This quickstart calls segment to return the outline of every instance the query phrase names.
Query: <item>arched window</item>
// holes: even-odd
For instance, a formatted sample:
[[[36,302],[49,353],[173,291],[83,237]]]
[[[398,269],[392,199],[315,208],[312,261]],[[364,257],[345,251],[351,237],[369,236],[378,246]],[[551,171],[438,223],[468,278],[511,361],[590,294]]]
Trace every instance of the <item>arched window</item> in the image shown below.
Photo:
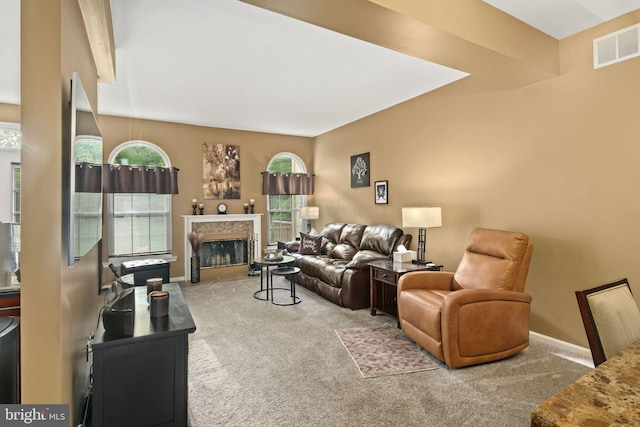
[[[109,257],[120,257],[171,254],[171,196],[167,194],[134,194],[119,193],[108,196]],[[170,160],[164,151],[154,144],[144,141],[128,141],[115,148],[107,160],[111,164],[170,167]]]
[[[299,208],[306,205],[306,196],[302,195],[267,195],[267,218],[268,244],[275,244],[279,241],[291,241],[299,236],[299,232],[303,230],[303,222],[299,217]],[[297,156],[291,153],[283,152],[273,157],[269,163],[267,170],[271,172],[294,172],[307,173],[305,163]]]

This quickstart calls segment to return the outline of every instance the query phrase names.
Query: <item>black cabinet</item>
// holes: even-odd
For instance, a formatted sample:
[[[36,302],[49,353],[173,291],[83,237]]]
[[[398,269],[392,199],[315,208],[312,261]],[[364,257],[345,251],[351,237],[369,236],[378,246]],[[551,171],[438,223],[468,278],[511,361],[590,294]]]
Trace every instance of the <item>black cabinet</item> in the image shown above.
[[[187,426],[188,335],[196,329],[188,307],[177,284],[163,284],[163,290],[169,290],[169,316],[158,320],[150,318],[146,296],[146,287],[135,287],[136,299],[134,333],[133,337],[110,339],[100,324],[93,343],[93,402],[92,413],[93,427],[110,426],[126,427],[163,426]]]
[[[0,317],[0,404],[20,404],[20,317],[8,316],[10,317]]]

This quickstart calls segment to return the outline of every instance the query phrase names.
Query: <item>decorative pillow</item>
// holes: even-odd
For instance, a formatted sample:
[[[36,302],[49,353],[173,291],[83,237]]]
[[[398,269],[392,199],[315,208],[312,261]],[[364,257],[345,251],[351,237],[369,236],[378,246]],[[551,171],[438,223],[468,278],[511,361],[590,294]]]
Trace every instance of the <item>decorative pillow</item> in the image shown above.
[[[299,253],[305,255],[319,255],[321,247],[322,239],[322,235],[313,235],[304,233],[300,233],[301,238],[300,243]]]

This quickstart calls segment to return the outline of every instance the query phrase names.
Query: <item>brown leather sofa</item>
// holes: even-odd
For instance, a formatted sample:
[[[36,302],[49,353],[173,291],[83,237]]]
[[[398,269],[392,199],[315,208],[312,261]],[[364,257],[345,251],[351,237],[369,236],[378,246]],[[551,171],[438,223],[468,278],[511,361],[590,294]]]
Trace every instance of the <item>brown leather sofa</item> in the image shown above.
[[[471,234],[465,252],[455,273],[430,271],[406,273],[398,280],[398,308],[400,324],[403,332],[423,348],[452,368],[478,364],[498,360],[515,354],[528,346],[529,342],[530,308],[531,298],[524,290],[533,247],[526,235],[514,232],[477,228]]]
[[[295,278],[297,283],[313,291],[337,305],[353,309],[364,308],[370,306],[370,270],[368,263],[375,260],[390,259],[397,246],[401,244],[409,247],[413,236],[404,233],[402,229],[388,225],[374,225],[331,223],[326,225],[316,238],[319,242],[318,254],[303,254],[306,237],[303,233],[301,241],[286,243],[284,247],[288,254],[295,258],[295,265],[302,270]]]

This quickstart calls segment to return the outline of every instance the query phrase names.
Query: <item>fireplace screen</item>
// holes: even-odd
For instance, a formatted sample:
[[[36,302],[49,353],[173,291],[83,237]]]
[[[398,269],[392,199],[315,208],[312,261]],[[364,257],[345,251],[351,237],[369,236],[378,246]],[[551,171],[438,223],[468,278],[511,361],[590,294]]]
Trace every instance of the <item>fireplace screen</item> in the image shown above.
[[[216,268],[245,265],[248,265],[248,241],[246,237],[239,239],[223,239],[211,240],[203,242],[200,252],[200,258],[201,268]]]

